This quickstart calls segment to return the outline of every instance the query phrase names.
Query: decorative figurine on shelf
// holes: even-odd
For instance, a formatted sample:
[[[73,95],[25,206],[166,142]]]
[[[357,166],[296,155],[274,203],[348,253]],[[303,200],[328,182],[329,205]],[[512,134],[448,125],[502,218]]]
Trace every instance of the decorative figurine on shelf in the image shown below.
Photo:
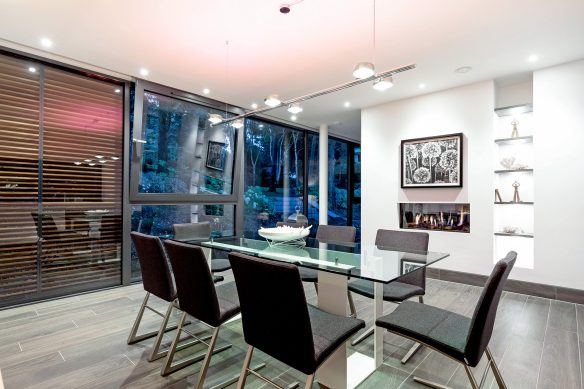
[[[513,119],[513,121],[511,123],[513,127],[512,129],[511,138],[514,138],[519,137],[517,126],[520,123],[515,119]]]
[[[518,190],[518,188],[520,185],[521,184],[517,181],[515,181],[512,185],[514,188],[514,193],[512,202],[518,203],[521,202]]]
[[[498,189],[495,189],[495,202],[503,203],[501,202],[503,202],[499,191]]]

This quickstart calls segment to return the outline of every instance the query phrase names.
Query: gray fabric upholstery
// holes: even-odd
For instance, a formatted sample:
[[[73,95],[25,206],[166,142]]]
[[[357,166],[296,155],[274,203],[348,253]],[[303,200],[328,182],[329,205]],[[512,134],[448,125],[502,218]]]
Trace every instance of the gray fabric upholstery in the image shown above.
[[[364,327],[365,323],[361,320],[329,314],[307,305],[297,266],[266,260],[237,253],[230,253],[229,257],[231,262],[241,306],[243,328],[245,341],[251,346],[257,348],[272,357],[306,374],[313,374],[321,363],[326,359],[337,346]]]
[[[166,240],[164,244],[173,269],[180,309],[192,316],[214,327],[218,326],[227,320],[239,313],[239,306],[234,286],[227,284],[216,287],[204,254],[200,247],[176,241]]]
[[[174,235],[174,239],[179,240],[187,240],[206,239],[210,237],[211,233],[211,227],[209,222],[203,222],[199,223],[195,223],[173,224]]]
[[[509,252],[506,257],[497,263],[485,285],[474,312],[472,319],[446,310],[409,301],[404,302],[398,306],[394,312],[377,319],[376,325],[387,329],[392,332],[412,339],[428,345],[457,360],[472,367],[478,364],[491,338],[494,323],[497,309],[503,289],[517,256],[516,252]]]
[[[143,286],[145,290],[166,301],[171,302],[176,298],[173,276],[162,244],[158,237],[135,232],[131,232],[131,238],[138,256],[142,278]]]
[[[351,226],[343,226],[319,225],[316,235],[316,239],[321,243],[325,243],[342,245],[347,246],[354,246],[356,233],[356,228]]]
[[[401,302],[415,296],[425,295],[425,290],[418,286],[395,281],[388,284],[383,284],[383,300],[391,302]],[[359,279],[349,283],[348,288],[351,291],[369,298],[374,298],[374,282],[366,280]]]
[[[217,258],[213,258],[211,261],[211,271],[214,272],[222,272],[230,269],[231,268],[230,263],[228,259]]]
[[[315,269],[303,267],[298,267],[300,275],[302,281],[307,282],[318,282],[318,271]]]

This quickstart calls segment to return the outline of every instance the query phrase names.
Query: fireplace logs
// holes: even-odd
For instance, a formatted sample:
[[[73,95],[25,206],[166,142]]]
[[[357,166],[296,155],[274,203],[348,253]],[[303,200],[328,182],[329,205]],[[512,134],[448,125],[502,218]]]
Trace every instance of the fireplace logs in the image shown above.
[[[470,233],[470,204],[450,203],[400,203],[400,228],[409,229],[431,230],[455,232]]]

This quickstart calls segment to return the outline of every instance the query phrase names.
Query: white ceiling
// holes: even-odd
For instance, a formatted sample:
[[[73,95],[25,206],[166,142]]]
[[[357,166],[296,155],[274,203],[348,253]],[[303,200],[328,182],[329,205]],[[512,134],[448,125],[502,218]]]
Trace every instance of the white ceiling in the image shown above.
[[[417,63],[417,69],[396,76],[394,89],[379,93],[366,85],[316,99],[305,105],[305,111],[298,115],[298,122],[313,127],[324,122],[333,124],[331,131],[358,138],[359,109],[384,102],[473,82],[527,71],[584,57],[584,0],[391,0],[377,1],[376,45],[373,49],[373,0],[304,0],[285,15],[278,12],[280,0],[92,0],[0,0],[0,39],[40,49],[40,37],[47,37],[54,41],[53,53],[136,77],[142,67],[149,69],[149,80],[197,93],[208,87],[213,98],[246,107],[253,102],[261,103],[264,96],[274,92],[287,99],[349,81],[353,65],[359,61],[373,61],[379,71],[411,63]],[[456,74],[453,69],[469,65],[474,69],[468,74]],[[282,108],[273,114],[288,119],[290,115]],[[537,54],[539,61],[529,64],[527,56]],[[345,101],[351,101],[351,108],[342,107]],[[426,84],[424,91],[417,88],[420,83]],[[225,43],[229,40],[229,60]]]

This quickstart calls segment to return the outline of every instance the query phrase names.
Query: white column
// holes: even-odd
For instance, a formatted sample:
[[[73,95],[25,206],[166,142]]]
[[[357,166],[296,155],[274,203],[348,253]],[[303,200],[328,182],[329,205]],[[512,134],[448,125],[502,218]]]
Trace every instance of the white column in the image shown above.
[[[328,124],[320,124],[319,149],[319,224],[328,224]]]

